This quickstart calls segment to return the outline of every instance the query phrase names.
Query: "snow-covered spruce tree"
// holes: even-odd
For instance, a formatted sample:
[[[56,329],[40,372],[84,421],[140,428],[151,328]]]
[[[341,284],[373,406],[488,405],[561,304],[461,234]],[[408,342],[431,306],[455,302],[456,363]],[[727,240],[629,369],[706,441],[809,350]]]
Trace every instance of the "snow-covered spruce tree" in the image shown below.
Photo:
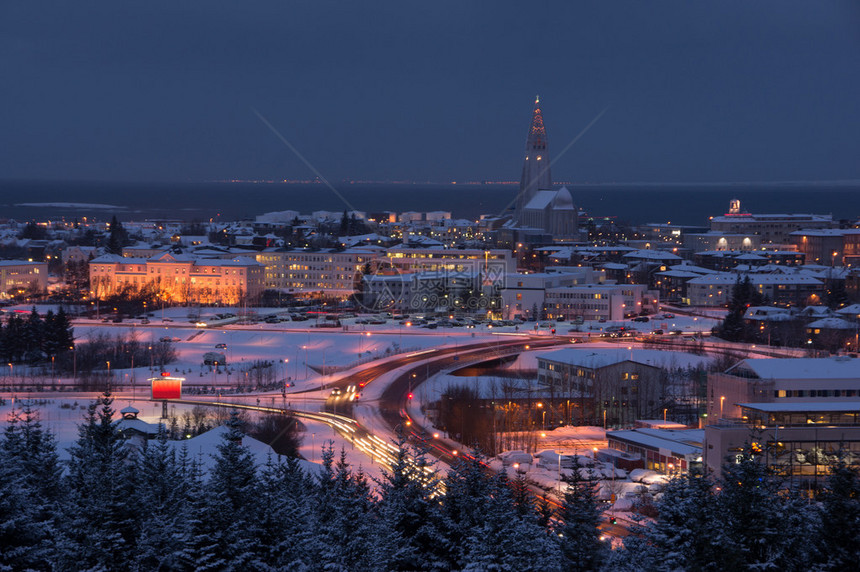
[[[589,470],[582,467],[576,456],[570,475],[564,477],[566,487],[561,507],[558,512],[560,522],[556,528],[561,546],[563,570],[586,571],[599,569],[606,555],[608,548],[600,538],[601,534],[599,528],[602,510],[598,503],[596,492],[597,482]]]
[[[137,486],[135,465],[131,459],[132,453],[114,424],[113,398],[107,392],[89,407],[87,418],[79,428],[79,438],[69,451],[71,456],[64,484],[68,493],[57,521],[58,535],[58,550],[56,568],[66,570],[95,569],[127,569],[135,551],[142,507],[137,506],[133,501]]]
[[[727,540],[721,547],[720,559],[723,569],[788,570],[807,570],[818,560],[816,531],[818,527],[818,512],[806,501],[799,498],[793,491],[782,486],[781,480],[774,476],[761,460],[754,444],[746,447],[735,461],[724,464],[718,485],[721,489],[717,499],[717,520],[722,524]]]
[[[440,487],[435,471],[430,468],[423,450],[409,447],[401,434],[396,443],[398,449],[390,471],[383,471],[383,477],[379,484],[380,498],[374,509],[382,525],[377,544],[382,553],[385,566],[393,570],[444,570],[446,566],[444,555],[448,552],[446,539],[440,531],[438,503],[433,497]]]
[[[3,461],[0,465],[0,569],[47,569],[52,558],[53,536],[53,512],[61,493],[59,486],[60,471],[53,436],[42,428],[37,414],[26,401],[21,412],[13,411],[0,442],[0,457]]]
[[[204,531],[209,533],[218,547],[217,554],[226,562],[229,569],[244,570],[259,562],[262,550],[257,539],[257,527],[259,508],[259,484],[255,462],[248,449],[241,444],[244,434],[238,412],[234,409],[225,425],[227,429],[214,457],[214,463],[205,486],[206,501],[204,510],[205,520]]]
[[[537,514],[532,510],[521,512],[523,504],[518,507],[513,497],[511,485],[504,472],[500,472],[490,480],[489,496],[483,500],[482,517],[478,525],[470,530],[465,540],[465,553],[461,565],[462,569],[479,571],[490,570],[538,570],[545,571],[562,570],[561,556],[559,543],[538,524]]]
[[[448,563],[447,569],[460,569],[467,560],[468,547],[465,542],[472,530],[482,525],[487,500],[492,492],[490,480],[482,464],[483,458],[478,451],[474,451],[470,457],[461,456],[451,467],[444,481],[445,495],[442,499],[442,531],[446,539]]]
[[[270,458],[262,469],[260,477],[260,495],[261,509],[257,525],[259,542],[263,551],[262,558],[268,566],[278,569],[287,569],[299,572],[312,569],[314,563],[308,551],[314,537],[314,532],[311,527],[310,503],[313,493],[313,484],[300,466],[298,459],[289,457],[282,461],[276,461]]]
[[[844,458],[840,458],[832,468],[831,474],[828,478],[824,492],[820,496],[821,510],[821,529],[822,549],[826,570],[852,570],[860,564],[860,475],[857,468],[847,465]]]
[[[693,471],[687,475],[674,479],[668,483],[657,506],[659,513],[656,521],[634,532],[625,542],[625,550],[616,556],[627,560],[627,569],[642,569],[658,571],[686,570],[690,572],[717,571],[725,569],[721,556],[728,539],[723,531],[723,525],[717,512],[717,499],[712,480],[699,472]]]
[[[313,511],[312,528],[318,533],[313,545],[315,564],[323,569],[340,570],[376,570],[382,568],[381,555],[374,545],[374,540],[378,536],[379,524],[374,517],[368,483],[362,472],[353,473],[346,462],[343,450],[337,463],[333,466],[333,450],[330,446],[323,450],[323,469],[318,479],[316,495]]]
[[[188,513],[188,504],[187,493],[190,485],[185,481],[186,476],[178,463],[173,449],[168,445],[166,428],[160,424],[157,439],[147,443],[138,460],[139,483],[135,501],[138,505],[145,508],[141,522],[141,531],[135,556],[135,567],[140,570],[181,569],[180,555],[184,547],[186,520]]]
[[[207,517],[210,506],[200,461],[188,454],[187,449],[183,448],[180,452],[177,460],[183,483],[186,488],[184,495],[185,501],[182,512],[182,531],[179,535],[182,542],[182,549],[175,555],[178,570],[198,572],[220,571],[228,568],[228,563],[220,548],[221,532],[213,529]]]

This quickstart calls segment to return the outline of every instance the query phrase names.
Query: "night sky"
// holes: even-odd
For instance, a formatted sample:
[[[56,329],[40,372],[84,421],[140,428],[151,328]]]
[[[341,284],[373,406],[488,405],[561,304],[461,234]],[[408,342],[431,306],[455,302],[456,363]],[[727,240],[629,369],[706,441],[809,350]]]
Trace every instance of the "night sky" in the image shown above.
[[[0,18],[0,179],[167,181],[309,178],[314,174],[253,114],[256,109],[328,179],[429,180],[518,180],[534,95],[540,94],[553,157],[605,108],[609,110],[552,168],[554,179],[578,182],[632,182],[824,180],[860,179],[860,7],[854,2],[791,1],[679,2],[480,2],[208,1],[3,2]]]

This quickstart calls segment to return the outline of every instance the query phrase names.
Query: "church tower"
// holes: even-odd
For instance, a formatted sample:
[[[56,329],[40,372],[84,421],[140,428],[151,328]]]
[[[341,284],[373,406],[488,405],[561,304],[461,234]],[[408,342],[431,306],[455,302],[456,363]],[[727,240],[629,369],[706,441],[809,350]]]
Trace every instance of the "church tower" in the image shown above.
[[[525,156],[519,193],[516,202],[516,219],[518,223],[523,223],[523,209],[535,195],[538,190],[551,190],[552,184],[547,146],[547,138],[538,96],[535,101],[532,120],[527,139]]]

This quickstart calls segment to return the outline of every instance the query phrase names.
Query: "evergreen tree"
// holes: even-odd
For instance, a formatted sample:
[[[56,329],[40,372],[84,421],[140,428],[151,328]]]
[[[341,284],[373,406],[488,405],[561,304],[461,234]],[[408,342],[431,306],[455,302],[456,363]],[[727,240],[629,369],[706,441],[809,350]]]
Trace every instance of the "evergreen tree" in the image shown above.
[[[255,464],[250,452],[241,442],[244,436],[238,411],[233,410],[226,424],[227,430],[215,456],[215,464],[205,488],[208,501],[205,513],[207,525],[218,546],[218,553],[231,568],[245,569],[258,560],[259,547],[256,538],[256,517],[258,510],[258,480]]]
[[[310,500],[314,485],[301,468],[298,459],[288,456],[284,462],[275,462],[270,457],[261,472],[260,481],[260,495],[261,511],[257,525],[259,543],[264,552],[262,557],[266,564],[276,569],[307,570],[313,567],[314,562],[308,548],[314,545],[314,531],[311,527]]]
[[[657,506],[659,514],[655,522],[630,536],[625,542],[630,563],[652,570],[718,571],[725,569],[721,558],[723,549],[728,541],[724,532],[724,525],[717,510],[717,500],[712,481],[700,473],[694,471],[685,476],[673,480],[667,485]]]
[[[826,570],[851,570],[860,563],[860,475],[856,466],[849,466],[844,458],[840,458],[832,468],[824,491],[820,498],[822,507],[821,516],[821,526],[822,552],[826,557]]]
[[[383,471],[383,478],[379,484],[380,498],[376,506],[376,511],[382,526],[379,544],[384,554],[382,559],[390,569],[403,570],[437,570],[445,568],[444,552],[446,541],[440,530],[438,503],[434,498],[441,488],[434,471],[428,465],[424,451],[407,447],[405,436],[401,434],[396,442],[397,450],[390,471]]]
[[[333,464],[333,451],[330,445],[323,453],[323,469],[318,479],[316,499],[313,509],[312,527],[318,532],[315,559],[323,569],[372,570],[381,567],[381,554],[370,548],[378,534],[378,523],[371,512],[372,507],[369,486],[362,472],[351,473],[343,451],[337,463]]]
[[[476,451],[471,458],[461,457],[452,465],[444,481],[446,494],[442,500],[443,525],[449,562],[448,569],[454,569],[467,560],[467,547],[464,542],[470,535],[472,530],[481,526],[485,504],[491,493],[490,481],[482,465],[483,458]]]
[[[466,552],[460,566],[465,570],[535,570],[550,571],[563,569],[559,544],[538,525],[536,514],[532,511],[519,514],[506,473],[502,471],[490,480],[489,494],[475,510],[480,512],[479,524],[470,531],[464,543]]]
[[[761,461],[754,441],[737,457],[736,462],[730,462],[724,465],[719,483],[721,491],[717,499],[717,520],[723,525],[727,540],[721,548],[720,562],[725,569],[743,569],[807,570],[816,557],[817,539],[808,534],[815,528],[817,514],[809,509],[808,503],[799,499],[789,491],[783,490],[781,484]]]
[[[124,570],[135,554],[140,508],[132,503],[137,486],[132,453],[114,423],[113,397],[107,392],[89,407],[87,418],[79,429],[79,438],[69,451],[71,457],[65,482],[68,492],[58,523],[64,549],[59,556],[58,567],[68,569],[98,568],[108,570]]]
[[[563,478],[566,484],[562,506],[557,514],[561,523],[555,528],[560,538],[563,568],[567,570],[586,571],[599,569],[608,549],[600,538],[601,509],[598,504],[596,492],[597,482],[590,471],[583,469],[578,462],[578,458],[574,456],[574,463],[570,475]]]
[[[349,233],[349,220],[347,210],[344,210],[343,213],[340,224],[340,236],[347,236]]]
[[[188,513],[188,504],[187,493],[189,486],[184,480],[186,476],[178,464],[173,449],[169,446],[165,426],[159,424],[159,432],[156,440],[146,443],[143,453],[139,457],[137,470],[140,477],[134,500],[138,506],[145,507],[140,525],[141,532],[134,561],[137,568],[143,570],[177,569],[181,567],[181,555],[186,537],[184,520]]]
[[[23,329],[24,337],[23,345],[26,358],[31,361],[38,361],[42,356],[42,345],[44,341],[45,327],[44,322],[34,306]]]
[[[106,248],[109,253],[116,254],[121,256],[123,247],[128,244],[128,234],[117,218],[115,214],[111,219],[108,243]]]
[[[48,569],[53,559],[55,530],[54,525],[54,508],[62,493],[58,485],[60,473],[55,442],[51,434],[43,431],[37,415],[26,401],[21,412],[13,411],[0,442],[0,455],[4,461],[0,465],[0,569]]]

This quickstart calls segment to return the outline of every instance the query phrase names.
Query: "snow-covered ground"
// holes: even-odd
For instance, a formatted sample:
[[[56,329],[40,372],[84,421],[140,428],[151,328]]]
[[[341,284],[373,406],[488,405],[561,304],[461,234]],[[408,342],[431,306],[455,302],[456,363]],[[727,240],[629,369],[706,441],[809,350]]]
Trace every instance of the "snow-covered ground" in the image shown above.
[[[313,329],[314,321],[198,328],[190,321],[187,308],[172,308],[164,310],[164,323],[159,310],[148,325],[135,321],[116,324],[92,320],[74,321],[76,339],[80,341],[101,332],[135,335],[142,343],[155,342],[166,336],[174,340],[179,357],[167,370],[186,376],[188,384],[234,384],[247,365],[259,361],[274,362],[277,379],[288,379],[292,386],[284,398],[279,391],[255,395],[225,395],[222,399],[253,404],[291,407],[312,411],[319,411],[329,391],[304,392],[348,373],[348,369],[370,361],[390,359],[399,354],[443,346],[455,347],[478,342],[528,334],[549,335],[551,326],[544,324],[535,332],[534,323],[500,328],[440,328],[433,330],[389,322],[385,325],[355,324],[355,319],[344,320],[342,329]],[[74,442],[88,405],[97,395],[45,394],[47,402],[39,407],[43,424],[55,434],[62,451]],[[321,448],[330,439],[337,453],[344,450],[351,465],[376,478],[381,477],[380,466],[330,427],[319,422],[304,422],[307,428],[300,452],[307,460],[319,463]],[[666,367],[682,367],[707,361],[708,357],[643,348],[634,341],[619,344],[596,340],[570,347],[589,353],[607,354]],[[145,379],[155,373],[148,364],[138,364],[134,370],[112,370],[114,377],[125,382],[136,381],[136,396],[128,389],[120,389],[114,406],[118,410],[133,402],[143,421],[158,422],[161,415],[161,404],[149,402]],[[595,335],[614,325],[631,326],[646,333],[657,327],[688,332],[708,331],[717,321],[698,317],[677,315],[672,319],[662,318],[646,323],[628,321],[584,324],[578,330]],[[574,435],[584,428],[562,428],[540,437],[539,449],[550,449],[566,454],[586,451],[605,442],[604,435]],[[366,388],[354,411],[356,418],[370,431],[385,439],[394,439],[379,417],[373,404],[385,387],[385,379],[398,375],[399,370],[387,374]],[[410,413],[424,425],[431,426],[420,412],[420,404],[435,400],[449,383],[462,383],[464,379],[442,373],[418,387]],[[537,365],[535,355],[549,350],[523,352],[509,367],[515,370],[535,370]],[[210,351],[223,352],[229,365],[216,371],[202,364],[203,354]],[[558,471],[535,465],[533,478],[540,481],[558,483]],[[335,366],[345,371],[327,376],[315,373],[314,369]],[[577,328],[572,324],[555,324],[558,335]],[[12,407],[11,400],[0,408],[0,419],[6,419]],[[178,414],[191,407],[175,404]],[[490,383],[484,378],[478,378],[477,384]],[[49,307],[39,307],[41,313]]]

